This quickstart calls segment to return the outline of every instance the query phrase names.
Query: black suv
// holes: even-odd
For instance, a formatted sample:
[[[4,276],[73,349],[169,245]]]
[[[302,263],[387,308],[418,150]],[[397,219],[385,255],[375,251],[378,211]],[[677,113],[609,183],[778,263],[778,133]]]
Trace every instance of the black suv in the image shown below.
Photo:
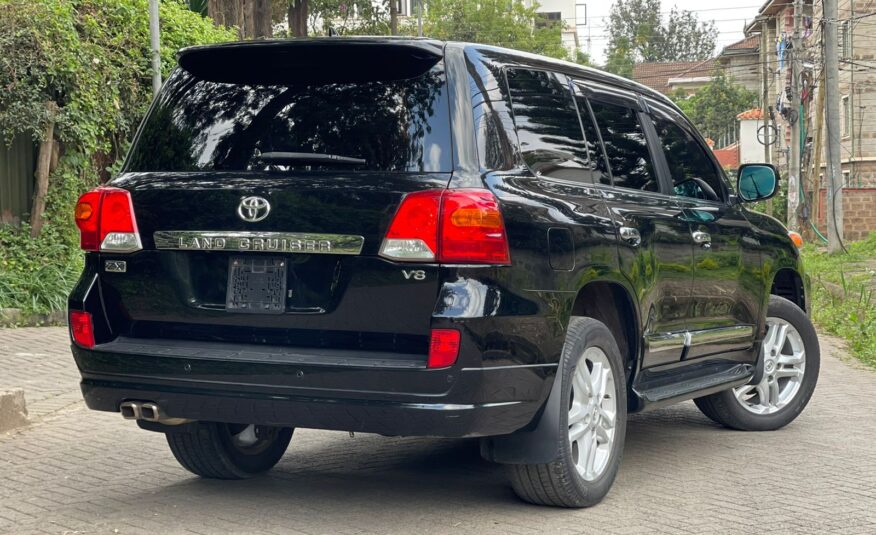
[[[773,196],[779,179],[770,165],[742,165],[735,192],[702,138],[668,98],[630,81],[580,66],[505,49],[422,39],[329,38],[239,43],[186,49],[140,128],[121,173],[108,184],[83,195],[75,210],[86,260],[84,273],[69,299],[69,322],[84,398],[91,409],[120,413],[146,429],[163,433],[181,465],[202,477],[246,478],[276,465],[297,427],[399,435],[479,437],[484,458],[507,465],[514,491],[528,502],[569,507],[591,506],[605,496],[619,468],[628,413],[691,399],[712,420],[739,430],[771,430],[787,425],[802,411],[814,390],[819,368],[819,343],[807,316],[808,287],[796,245],[782,224],[743,205]]]

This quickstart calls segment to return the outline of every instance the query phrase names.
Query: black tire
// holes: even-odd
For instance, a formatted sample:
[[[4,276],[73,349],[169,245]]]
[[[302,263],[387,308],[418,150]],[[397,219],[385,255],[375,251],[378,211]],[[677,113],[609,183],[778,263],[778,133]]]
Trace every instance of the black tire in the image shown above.
[[[791,324],[800,335],[805,349],[805,371],[798,391],[786,405],[777,411],[769,414],[756,414],[744,408],[732,389],[693,400],[703,414],[717,423],[736,430],[755,431],[768,431],[782,428],[797,418],[807,405],[816,387],[820,366],[820,349],[817,334],[811,322],[804,312],[794,303],[781,297],[773,295],[769,301],[767,317],[779,318]]]
[[[201,477],[213,479],[247,479],[270,469],[281,459],[287,448],[293,432],[293,428],[257,427],[258,439],[254,444],[246,447],[236,444],[233,437],[248,426],[241,425],[211,422],[196,422],[165,433],[167,441],[175,458],[184,468]]]
[[[561,380],[562,401],[571,405],[572,399],[572,378],[585,350],[591,347],[600,348],[608,359],[614,380],[614,393],[616,408],[614,435],[607,463],[600,475],[591,481],[585,480],[578,471],[573,456],[573,445],[569,437],[569,410],[561,410],[555,425],[559,426],[559,457],[552,462],[543,464],[508,464],[507,469],[514,492],[522,499],[533,504],[573,508],[589,507],[600,502],[610,489],[615,479],[622,455],[625,437],[627,414],[626,382],[621,354],[611,333],[604,324],[591,318],[573,317],[568,327],[559,370],[556,380]]]

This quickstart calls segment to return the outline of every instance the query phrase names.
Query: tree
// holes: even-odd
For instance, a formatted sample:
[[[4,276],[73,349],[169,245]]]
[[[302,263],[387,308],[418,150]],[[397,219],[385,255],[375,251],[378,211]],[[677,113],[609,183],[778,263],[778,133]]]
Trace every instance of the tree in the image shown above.
[[[716,139],[736,126],[736,115],[756,105],[758,101],[757,94],[740,85],[735,84],[732,78],[727,76],[723,70],[719,69],[714,72],[710,82],[690,97],[686,97],[683,93],[676,93],[672,97],[704,136]]]
[[[701,22],[694,12],[673,8],[665,22],[661,16],[661,0],[617,0],[610,11],[608,32],[610,36],[608,45],[606,70],[619,74],[629,76],[635,63],[643,62],[692,61],[706,59],[711,56],[715,48],[717,32],[714,22]]]
[[[536,11],[537,5],[528,7],[520,0],[440,0],[431,0],[424,14],[424,34],[437,39],[476,42],[493,45],[511,47],[516,49],[559,58],[566,58],[568,54],[562,43],[561,35],[562,27],[558,24],[549,24]],[[415,28],[405,32],[415,34]]]
[[[217,26],[237,27],[240,39],[272,37],[272,0],[207,0],[207,12]]]

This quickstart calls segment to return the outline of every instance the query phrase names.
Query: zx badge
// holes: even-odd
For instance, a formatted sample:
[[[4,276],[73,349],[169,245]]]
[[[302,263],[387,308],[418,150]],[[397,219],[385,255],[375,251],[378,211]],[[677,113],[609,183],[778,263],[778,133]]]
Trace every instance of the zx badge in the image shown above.
[[[403,275],[406,280],[412,279],[420,281],[425,280],[426,274],[424,270],[402,270]]]

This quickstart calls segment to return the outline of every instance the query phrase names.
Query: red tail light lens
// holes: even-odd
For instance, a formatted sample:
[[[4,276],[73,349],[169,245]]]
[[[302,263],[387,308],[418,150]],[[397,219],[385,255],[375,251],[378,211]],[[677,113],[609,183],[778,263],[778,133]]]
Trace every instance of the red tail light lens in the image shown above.
[[[142,249],[130,193],[123,189],[108,187],[100,187],[81,195],[75,210],[75,221],[80,230],[80,242],[82,250],[126,253]]]
[[[411,193],[405,196],[394,217],[381,247],[381,256],[400,261],[437,261],[446,263],[495,264],[510,264],[510,257],[503,219],[496,199],[490,191],[478,189],[460,189],[456,190],[428,190]]]
[[[95,344],[94,332],[92,318],[90,313],[82,311],[71,311],[69,317],[69,324],[73,340],[78,345],[88,349],[93,348]]]
[[[427,368],[441,368],[453,365],[457,360],[460,344],[460,332],[452,329],[432,329],[431,334]]]
[[[88,251],[98,251],[100,243],[99,215],[101,194],[98,190],[93,190],[84,194],[80,197],[75,209],[75,221],[80,231],[80,244],[82,249]]]
[[[418,261],[434,261],[438,250],[438,219],[442,194],[444,190],[426,190],[408,194],[404,198],[395,215],[382,244],[380,254],[386,257],[399,260]]]
[[[440,252],[439,261],[445,263],[510,264],[510,257],[503,219],[497,201],[491,192],[484,190],[449,190],[443,197],[441,212]]]

